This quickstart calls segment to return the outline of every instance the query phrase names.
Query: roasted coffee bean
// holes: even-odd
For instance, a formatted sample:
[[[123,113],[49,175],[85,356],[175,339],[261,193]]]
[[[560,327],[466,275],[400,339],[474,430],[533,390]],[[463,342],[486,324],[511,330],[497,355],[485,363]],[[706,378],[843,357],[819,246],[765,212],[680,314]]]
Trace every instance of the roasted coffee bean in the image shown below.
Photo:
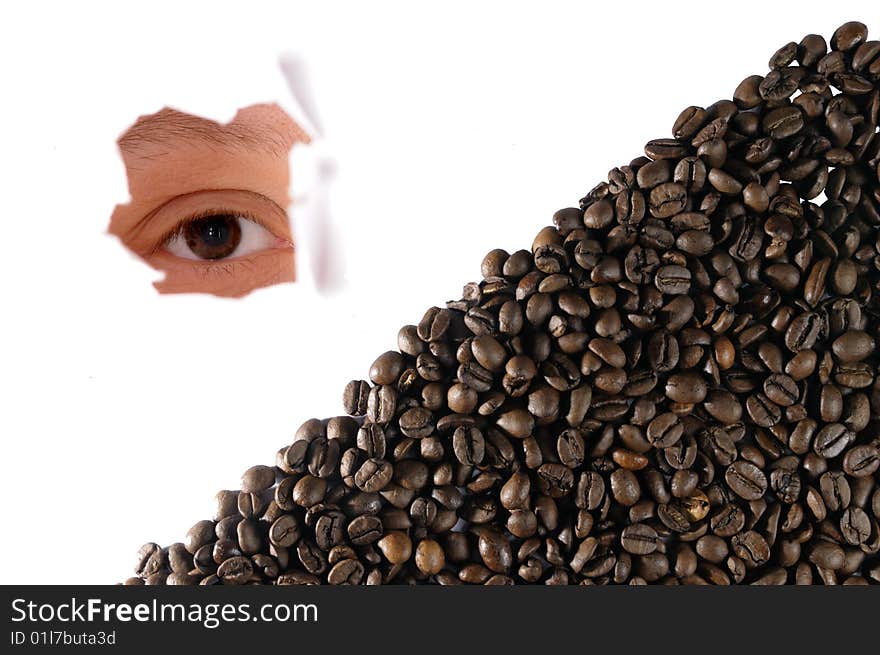
[[[787,407],[795,403],[799,396],[799,390],[796,382],[790,377],[783,374],[777,373],[767,377],[763,386],[765,396],[771,401],[777,405]]]
[[[647,430],[647,440],[656,448],[666,448],[675,444],[682,436],[684,429],[680,419],[676,414],[670,412],[658,416],[649,423]]]
[[[530,480],[528,475],[522,472],[514,472],[500,490],[500,502],[504,508],[510,510],[519,509],[527,507],[530,491]]]
[[[496,425],[507,434],[513,437],[523,439],[529,436],[534,428],[534,418],[527,411],[520,409],[513,409],[501,415],[496,422]]]
[[[360,450],[364,451],[367,457],[371,457],[384,458],[386,450],[386,443],[384,430],[379,424],[371,423],[367,423],[360,428],[357,435],[357,445]]]
[[[812,548],[808,559],[817,566],[831,571],[835,571],[843,567],[845,563],[845,553],[842,547],[837,544],[826,541],[818,541]]]
[[[217,575],[223,584],[240,585],[247,583],[254,573],[253,565],[250,559],[242,556],[237,556],[224,560],[217,570]]]
[[[392,479],[393,469],[391,464],[381,459],[372,458],[365,461],[356,472],[354,478],[354,482],[361,491],[368,492],[382,491]]]
[[[327,484],[325,480],[309,475],[305,475],[296,483],[293,489],[292,496],[293,501],[298,505],[307,508],[317,504],[323,500],[326,490]]]
[[[734,553],[745,562],[746,566],[750,568],[754,568],[764,564],[770,559],[770,548],[765,538],[754,530],[750,530],[745,532],[734,535],[730,540],[731,546]]]
[[[864,42],[867,38],[867,27],[862,23],[855,21],[851,21],[840,26],[833,34],[831,40],[831,46],[834,50],[845,51],[852,50]]]
[[[301,534],[299,522],[293,514],[283,514],[274,521],[269,529],[269,540],[275,546],[281,548],[287,548],[294,545],[299,539]]]
[[[757,393],[749,396],[746,401],[746,408],[750,418],[757,425],[763,427],[770,427],[779,423],[782,418],[782,411],[779,406],[763,393]]]
[[[493,529],[484,529],[480,531],[478,541],[478,548],[480,556],[483,562],[489,569],[498,573],[504,573],[509,570],[513,562],[513,557],[510,544],[503,534]]]
[[[353,416],[361,416],[366,413],[370,389],[370,385],[366,381],[360,380],[352,380],[345,388],[343,395],[343,404],[345,412]]]
[[[701,402],[705,399],[707,391],[707,386],[705,381],[700,374],[690,373],[678,373],[670,375],[666,384],[666,396],[671,400],[675,402],[689,404],[695,404]]]
[[[616,469],[611,475],[611,491],[616,501],[625,506],[633,506],[638,500],[641,493],[640,486],[637,478],[633,472],[625,469]]]
[[[819,481],[822,496],[826,507],[832,511],[839,511],[848,507],[851,499],[851,492],[849,484],[845,475],[838,471],[831,471],[822,474]]]
[[[813,441],[813,451],[818,455],[825,458],[831,458],[836,457],[841,454],[852,441],[854,437],[853,433],[848,430],[845,425],[838,423],[833,423],[822,428],[816,435]]]
[[[592,471],[584,471],[579,478],[575,498],[575,503],[579,508],[589,510],[594,510],[601,506],[605,498],[606,488],[605,481],[600,473]]]
[[[700,440],[701,450],[716,463],[721,466],[728,466],[736,460],[738,454],[735,443],[726,430],[719,426],[710,426],[703,431],[700,436]]]
[[[752,463],[744,460],[737,460],[726,469],[724,477],[730,489],[738,496],[749,501],[760,499],[767,490],[767,480],[765,474],[756,466]]]
[[[733,424],[739,422],[742,416],[742,405],[735,395],[726,390],[713,390],[708,393],[708,395],[703,403],[703,407],[710,416],[723,425]]]
[[[659,537],[656,531],[648,525],[637,523],[628,526],[623,529],[620,538],[621,546],[628,552],[635,555],[648,555],[656,550]]]
[[[586,456],[585,444],[581,434],[576,429],[569,429],[562,432],[557,439],[557,453],[561,462],[567,467],[572,469],[580,467],[583,463]]]
[[[243,474],[241,482],[241,491],[245,493],[258,493],[267,489],[273,485],[275,481],[275,470],[271,467],[259,465],[250,468]]]
[[[574,479],[573,474],[570,468],[562,464],[552,463],[544,463],[538,469],[538,481],[540,490],[552,498],[565,496],[569,494],[574,487]]]
[[[393,531],[388,533],[378,541],[378,545],[386,559],[392,564],[402,564],[409,560],[412,554],[412,543],[410,539],[404,532],[397,531]]]
[[[849,475],[855,478],[864,478],[873,475],[880,467],[880,449],[877,445],[871,444],[854,446],[846,452],[843,458],[842,466],[844,471]]]
[[[400,430],[405,436],[413,438],[423,438],[428,436],[434,431],[434,427],[433,417],[430,411],[421,407],[414,407],[405,411],[399,418],[399,424]]]
[[[370,368],[369,375],[371,381],[377,385],[391,385],[396,383],[404,369],[405,365],[405,359],[399,352],[393,351],[388,351],[379,356],[373,363]]]
[[[859,507],[848,507],[842,514],[839,523],[841,532],[847,543],[856,546],[866,543],[871,535],[872,529],[871,522],[866,512]]]
[[[673,139],[660,138],[662,139],[655,139],[647,143],[644,150],[646,155],[650,158],[655,160],[668,159],[676,159],[686,154],[687,150],[686,145],[680,141]]]
[[[327,582],[332,585],[356,585],[360,584],[364,577],[365,570],[363,564],[356,559],[347,558],[337,562],[330,570],[327,576]]]
[[[746,515],[742,508],[738,505],[730,503],[721,508],[718,512],[714,514],[710,520],[710,528],[714,534],[726,538],[731,537],[741,531],[745,525],[746,519]]]
[[[872,337],[863,331],[852,330],[845,333],[838,337],[832,344],[832,349],[835,356],[838,360],[844,363],[860,362],[869,356],[874,352],[875,345]]]
[[[391,421],[394,417],[397,407],[397,394],[392,387],[384,385],[373,387],[370,391],[368,398],[366,415],[368,420],[372,422],[385,424]]]
[[[654,279],[656,288],[663,293],[671,295],[688,294],[691,284],[691,271],[683,266],[673,265],[666,266],[661,266],[657,271]]]

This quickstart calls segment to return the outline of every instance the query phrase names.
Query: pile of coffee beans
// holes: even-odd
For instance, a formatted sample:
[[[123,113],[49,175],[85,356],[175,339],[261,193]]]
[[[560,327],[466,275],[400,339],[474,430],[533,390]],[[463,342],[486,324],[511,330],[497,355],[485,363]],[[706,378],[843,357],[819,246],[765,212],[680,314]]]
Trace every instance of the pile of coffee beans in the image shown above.
[[[429,309],[419,323],[401,328],[396,349],[376,358],[366,380],[349,381],[343,395],[345,416],[305,421],[271,466],[254,466],[243,474],[240,491],[220,491],[214,517],[194,524],[182,544],[142,546],[132,584],[865,584],[880,584],[880,381],[876,348],[880,318],[880,157],[880,41],[868,41],[866,25],[850,21],[835,31],[829,43],[818,34],[784,45],[770,58],[770,73],[743,79],[729,100],[684,109],[672,126],[672,137],[648,141],[644,156],[613,170],[574,207],[559,210],[526,251],[491,250],[482,262],[482,281],[465,285],[462,299]]]

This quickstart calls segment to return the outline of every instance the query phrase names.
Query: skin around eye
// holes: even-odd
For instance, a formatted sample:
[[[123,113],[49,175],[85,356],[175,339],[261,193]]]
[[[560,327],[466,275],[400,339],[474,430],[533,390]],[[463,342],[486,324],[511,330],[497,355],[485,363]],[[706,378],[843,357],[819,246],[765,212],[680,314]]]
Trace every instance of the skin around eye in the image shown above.
[[[293,239],[286,210],[289,203],[288,153],[295,143],[309,143],[309,138],[279,106],[268,104],[245,107],[227,125],[169,109],[142,117],[120,137],[118,142],[128,177],[131,202],[116,206],[108,228],[125,246],[166,277],[153,285],[162,293],[204,293],[237,298],[261,287],[295,280]]]
[[[284,245],[279,239],[264,227],[244,217],[231,214],[219,214],[186,221],[164,246],[167,252],[183,259],[206,260],[220,260],[230,258],[247,256],[263,250]]]

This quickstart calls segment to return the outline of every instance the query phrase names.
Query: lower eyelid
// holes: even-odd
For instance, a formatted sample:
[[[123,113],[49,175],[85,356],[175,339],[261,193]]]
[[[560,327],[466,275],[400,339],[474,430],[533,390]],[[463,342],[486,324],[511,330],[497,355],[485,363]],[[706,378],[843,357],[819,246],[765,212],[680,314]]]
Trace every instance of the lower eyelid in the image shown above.
[[[294,252],[292,248],[271,248],[242,258],[220,261],[196,260],[182,260],[172,255],[159,255],[150,261],[151,265],[165,273],[165,279],[154,284],[159,291],[165,293],[212,293],[223,296],[238,297],[258,288],[284,282],[291,282],[295,280],[294,263]]]
[[[265,256],[275,254],[279,251],[289,250],[292,254],[293,248],[284,247],[274,248],[265,249],[239,257],[232,257],[221,260],[184,260],[186,264],[192,271],[206,276],[217,275],[233,275],[252,271],[256,263]]]

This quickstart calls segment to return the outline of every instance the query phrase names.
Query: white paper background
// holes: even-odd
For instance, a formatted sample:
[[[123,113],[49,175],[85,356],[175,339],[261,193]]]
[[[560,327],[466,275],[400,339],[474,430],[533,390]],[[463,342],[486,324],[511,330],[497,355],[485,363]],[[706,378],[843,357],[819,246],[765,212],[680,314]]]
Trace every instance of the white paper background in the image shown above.
[[[351,378],[364,377],[374,356],[396,345],[397,329],[417,320],[428,306],[459,297],[462,284],[478,278],[481,256],[492,247],[524,248],[558,208],[576,203],[610,168],[638,156],[647,139],[667,135],[681,107],[728,98],[742,77],[765,70],[774,49],[811,31],[829,35],[844,20],[860,19],[880,35],[880,10],[875,2],[799,3],[738,2],[737,8],[702,2],[626,3],[164,3],[6,4],[0,12],[0,188],[2,192],[2,301],[0,379],[0,482],[5,493],[0,544],[0,583],[112,583],[126,578],[142,541],[180,541],[191,523],[210,514],[215,490],[236,487],[243,468],[269,462],[303,419],[340,413],[342,387]],[[344,258],[349,281],[341,292],[321,298],[307,281],[260,291],[239,302],[193,296],[159,297],[148,283],[155,275],[104,232],[113,205],[127,200],[124,171],[115,151],[115,138],[136,116],[169,105],[227,121],[241,105],[286,99],[278,58],[293,49],[309,61],[313,86],[339,172],[333,191],[333,211],[342,232],[337,255]]]

